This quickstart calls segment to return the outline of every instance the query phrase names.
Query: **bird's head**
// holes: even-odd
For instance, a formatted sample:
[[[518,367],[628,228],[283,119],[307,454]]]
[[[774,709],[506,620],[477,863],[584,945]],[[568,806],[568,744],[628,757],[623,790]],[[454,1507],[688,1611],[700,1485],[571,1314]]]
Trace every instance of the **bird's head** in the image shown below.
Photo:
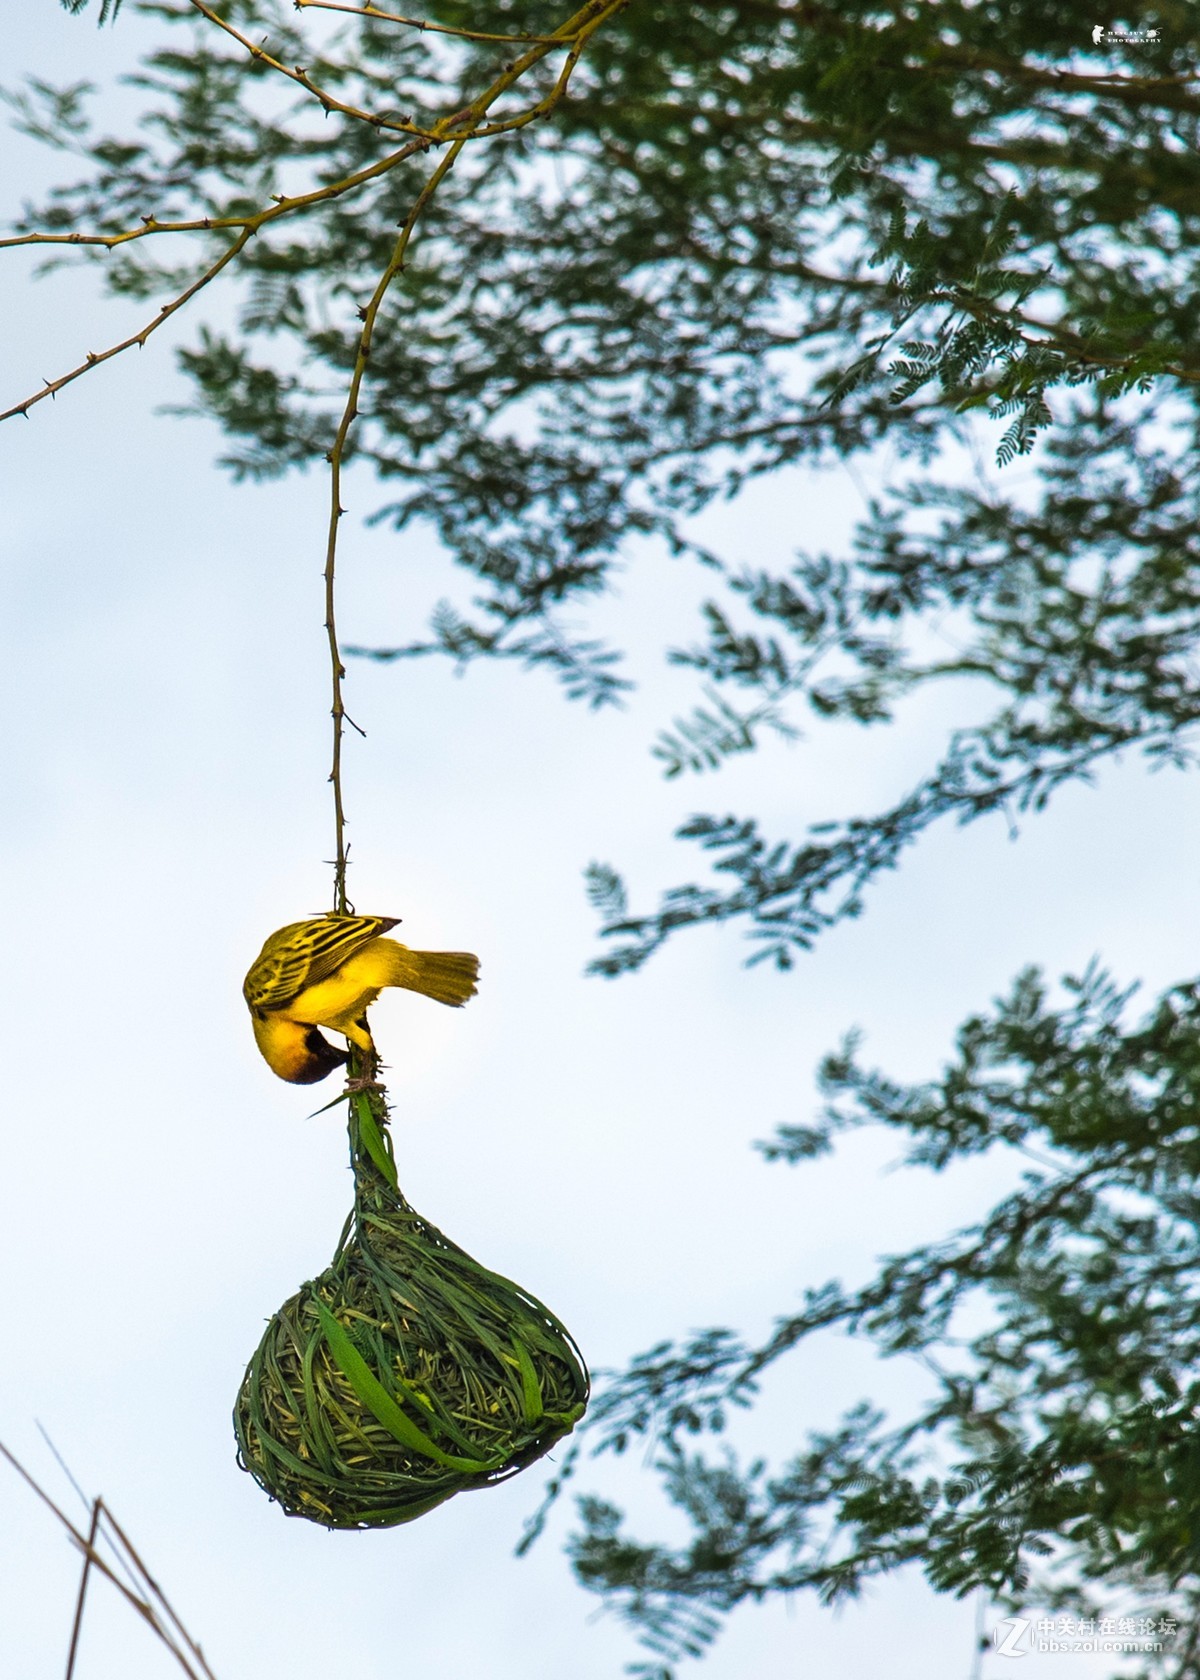
[[[261,1015],[256,1012],[252,1017],[255,1036],[260,1052],[278,1077],[292,1083],[313,1084],[348,1062],[348,1052],[329,1042],[317,1027],[270,1015]]]

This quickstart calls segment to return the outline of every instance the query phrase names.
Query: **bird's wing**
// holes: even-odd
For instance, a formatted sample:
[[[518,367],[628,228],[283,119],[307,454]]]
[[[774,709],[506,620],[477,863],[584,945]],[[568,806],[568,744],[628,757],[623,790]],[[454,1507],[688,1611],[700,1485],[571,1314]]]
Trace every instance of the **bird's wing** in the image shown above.
[[[346,961],[379,934],[396,925],[397,918],[330,915],[288,925],[270,936],[246,977],[242,991],[251,1010],[276,1010],[294,1000],[301,992],[331,975]]]

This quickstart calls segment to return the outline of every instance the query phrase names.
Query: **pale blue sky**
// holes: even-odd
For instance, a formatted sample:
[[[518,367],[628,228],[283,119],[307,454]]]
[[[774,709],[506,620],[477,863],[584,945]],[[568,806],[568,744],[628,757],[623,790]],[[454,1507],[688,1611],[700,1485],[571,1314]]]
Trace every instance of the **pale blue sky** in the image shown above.
[[[0,1259],[7,1285],[0,1435],[66,1498],[33,1424],[41,1419],[88,1490],[104,1492],[204,1645],[219,1680],[354,1674],[357,1680],[608,1680],[637,1649],[569,1578],[559,1522],[524,1563],[511,1550],[543,1487],[541,1468],[390,1533],[336,1535],[283,1517],[235,1466],[229,1411],[265,1316],[329,1259],[351,1193],[339,1117],[305,1118],[329,1094],[279,1084],[256,1055],[239,988],[265,934],[329,901],[328,694],[320,592],[326,486],[319,476],[236,490],[214,469],[215,428],[155,415],[183,395],[170,347],[194,335],[200,314],[0,433],[4,497],[3,633],[6,1124],[0,1137]],[[646,687],[628,713],[595,716],[563,702],[551,680],[510,671],[351,665],[349,706],[369,737],[348,745],[347,796],[358,908],[403,916],[407,942],[478,950],[483,989],[464,1012],[389,996],[374,1020],[390,1073],[402,1181],[415,1204],[480,1258],[546,1298],[597,1366],[616,1364],[661,1337],[724,1322],[757,1334],[826,1276],[862,1277],[874,1254],[935,1234],[982,1206],[988,1169],[928,1183],[885,1174],[891,1151],[864,1137],[831,1162],[794,1170],[763,1165],[750,1140],[813,1113],[812,1067],[853,1023],[866,1028],[869,1055],[901,1077],[934,1073],[962,1016],[987,1003],[1025,962],[1078,971],[1095,952],[1148,991],[1192,973],[1197,945],[1195,784],[1130,763],[1066,794],[1013,845],[1002,822],[937,832],[790,976],[740,966],[747,949],[734,931],[683,936],[638,975],[614,984],[581,978],[594,932],[579,873],[592,856],[626,866],[639,903],[694,871],[695,856],[666,837],[691,809],[758,810],[782,834],[829,813],[883,804],[933,751],[951,700],[921,703],[898,732],[779,745],[711,782],[663,784],[646,748],[685,690],[653,660],[670,600],[687,576],[665,559],[624,587],[621,613],[639,621],[635,666]],[[973,1612],[905,1578],[835,1618],[808,1600],[739,1615],[697,1677],[744,1680],[968,1680]],[[0,1677],[47,1680],[62,1673],[76,1575],[72,1553],[17,1481],[0,1468]],[[101,302],[86,269],[31,285],[28,254],[2,253],[4,405],[142,319],[130,305]],[[341,553],[345,640],[399,640],[446,584],[432,543],[361,528],[376,491],[352,477]],[[919,1375],[825,1343],[797,1358],[765,1400],[756,1442],[778,1453],[864,1393],[902,1405]],[[796,477],[712,517],[707,535],[750,558],[838,537],[860,503],[851,479],[836,473],[815,487]],[[132,18],[103,33],[42,0],[5,24],[9,66],[63,81],[127,66],[149,27]],[[154,1680],[175,1670],[103,1588],[93,1593],[78,1680]],[[53,177],[55,162],[9,134],[3,150],[9,204]],[[658,1509],[638,1461],[580,1474],[577,1484]],[[1053,1659],[1028,1659],[1020,1680],[1056,1680]]]

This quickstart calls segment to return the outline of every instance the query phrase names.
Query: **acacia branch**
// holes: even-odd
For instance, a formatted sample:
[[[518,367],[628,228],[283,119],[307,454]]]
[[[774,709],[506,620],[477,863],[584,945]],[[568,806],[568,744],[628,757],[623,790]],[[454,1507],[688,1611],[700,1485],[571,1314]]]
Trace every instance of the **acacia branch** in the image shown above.
[[[45,381],[41,390],[0,412],[0,422],[19,414],[27,416],[29,409],[99,365],[135,346],[142,348],[151,334],[213,280],[241,251],[255,233],[268,224],[339,197],[387,173],[408,158],[455,137],[455,157],[462,142],[515,130],[547,114],[563,97],[586,40],[607,17],[622,9],[628,0],[593,0],[550,37],[537,38],[529,52],[506,67],[485,94],[464,110],[441,119],[426,131],[413,125],[390,123],[415,136],[407,145],[340,181],[302,194],[283,196],[250,217],[207,217],[165,223],[149,215],[136,227],[110,235],[73,232],[65,234],[33,233],[0,239],[0,249],[18,246],[65,244],[101,246],[108,250],[159,233],[240,230],[237,240],[190,286],[159,310],[157,317],[138,332],[98,353],[89,352],[81,363],[60,378]],[[490,124],[479,121],[488,108],[555,46],[571,46],[556,85],[546,96],[524,110]],[[225,24],[202,0],[190,2],[217,25],[236,37],[249,52],[266,60],[293,80],[300,79],[317,98],[327,99],[300,71],[291,72]],[[337,105],[342,112],[376,127],[385,121],[352,107]]]
[[[468,106],[424,129],[409,121],[386,118],[340,101],[312,80],[303,67],[289,68],[220,17],[205,0],[188,0],[195,11],[235,41],[254,59],[299,85],[326,109],[371,126],[407,133],[413,137],[405,146],[341,181],[294,197],[277,197],[272,205],[246,217],[205,218],[167,223],[145,216],[138,227],[114,234],[28,234],[0,241],[0,247],[45,244],[96,244],[108,250],[155,233],[236,230],[236,237],[221,255],[138,332],[99,353],[89,352],[81,364],[0,415],[0,420],[24,413],[85,373],[137,344],[140,349],[155,331],[232,263],[262,226],[339,197],[387,173],[416,152],[450,145],[417,195],[368,304],[360,312],[362,323],[344,407],[330,451],[330,505],[325,564],[325,620],[332,670],[333,751],[330,778],[334,793],[336,840],[334,909],[347,912],[345,822],[341,780],[341,749],[347,716],[342,695],[343,668],[338,645],[335,615],[335,579],[338,524],[342,516],[341,485],[347,442],[355,418],[379,312],[390,286],[403,269],[406,252],[418,220],[468,142],[516,130],[548,114],[562,100],[588,39],[603,22],[624,8],[629,0],[591,0],[547,37],[492,37],[439,28],[438,32],[478,39],[525,40],[527,51],[505,65],[499,77]],[[567,57],[551,90],[526,108],[488,122],[485,118],[495,103],[553,50],[566,47]]]
[[[148,337],[222,271],[264,225],[341,196],[372,179],[380,177],[416,153],[428,150],[429,141],[417,138],[404,147],[342,181],[305,194],[279,198],[274,205],[246,218],[206,218],[190,222],[162,223],[146,217],[140,228],[116,235],[29,235],[0,242],[0,246],[42,243],[82,243],[114,246],[158,232],[212,231],[225,228],[241,228],[238,238],[194,283],[159,310],[157,317],[139,332],[99,353],[89,353],[81,364],[56,380],[46,381],[43,389],[0,413],[0,422],[23,413],[90,370],[133,346],[143,347]]]
[[[98,353],[88,352],[83,362],[57,379],[45,382],[43,389],[19,403],[0,413],[0,422],[19,414],[27,416],[30,408],[47,397],[52,398],[64,387],[91,370],[134,346],[142,348],[151,334],[176,313],[227,266],[247,244],[255,229],[247,227],[219,258],[189,287],[168,304],[161,306],[157,316],[138,332]]]
[[[420,31],[441,34],[469,41],[522,44],[557,41],[558,37],[528,33],[498,34],[469,30],[388,12],[370,3],[362,7],[339,3],[335,0],[292,0],[297,10],[322,9],[413,27]]]
[[[623,9],[628,0],[591,0],[550,38],[533,44],[525,54],[506,66],[500,76],[470,106],[437,124],[438,137],[453,135],[450,147],[422,188],[403,223],[391,255],[362,314],[362,323],[347,397],[328,458],[330,465],[330,504],[325,563],[325,623],[331,660],[333,739],[330,781],[333,788],[335,815],[334,906],[336,913],[349,912],[346,884],[347,857],[341,771],[342,747],[346,714],[341,687],[345,676],[336,629],[335,598],[337,536],[342,515],[341,485],[346,446],[358,409],[358,402],[380,310],[389,288],[404,268],[404,260],[416,223],[468,142],[474,138],[524,125],[549,112],[562,98],[588,38],[609,17]],[[569,41],[572,46],[553,90],[526,111],[504,122],[488,125],[482,122],[492,104],[548,54],[552,47]]]
[[[1143,341],[1122,352],[1103,352],[1079,335],[1059,323],[1045,321],[1016,309],[1006,309],[996,302],[977,293],[970,293],[958,287],[918,300],[921,304],[938,301],[950,303],[978,321],[1006,325],[1017,324],[1022,342],[1031,348],[1050,346],[1079,363],[1116,372],[1128,367],[1138,354],[1157,350],[1164,347]],[[1200,383],[1200,370],[1182,361],[1162,362],[1160,370],[1186,383]],[[1043,334],[1043,338],[1032,337],[1033,332]]]
[[[334,111],[379,129],[385,128],[430,139],[436,136],[409,120],[390,118],[344,103],[312,81],[303,67],[289,68],[246,37],[202,0],[188,0],[194,9],[240,44],[252,58],[291,80],[317,99],[327,113]]]

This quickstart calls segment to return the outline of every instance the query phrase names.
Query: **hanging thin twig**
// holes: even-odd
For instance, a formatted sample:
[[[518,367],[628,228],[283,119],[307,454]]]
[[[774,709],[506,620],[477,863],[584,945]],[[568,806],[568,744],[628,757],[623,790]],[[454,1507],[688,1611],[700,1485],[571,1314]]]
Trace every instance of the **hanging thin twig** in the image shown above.
[[[328,458],[330,463],[330,505],[325,564],[325,623],[331,659],[333,739],[330,780],[333,790],[335,826],[334,913],[352,913],[347,893],[347,853],[342,782],[342,744],[347,720],[342,691],[345,676],[336,629],[335,598],[337,535],[344,508],[341,501],[342,472],[348,436],[359,411],[358,402],[381,304],[393,281],[403,272],[405,255],[418,220],[464,148],[472,140],[505,127],[519,126],[549,112],[562,98],[588,38],[610,16],[622,9],[627,0],[592,0],[550,37],[536,43],[505,68],[501,76],[474,102],[439,125],[447,138],[453,136],[448,150],[422,188],[403,223],[391,255],[368,304],[361,310],[362,324],[345,405]],[[489,108],[555,46],[569,42],[571,47],[552,91],[525,112],[503,124],[486,125],[484,119]]]

